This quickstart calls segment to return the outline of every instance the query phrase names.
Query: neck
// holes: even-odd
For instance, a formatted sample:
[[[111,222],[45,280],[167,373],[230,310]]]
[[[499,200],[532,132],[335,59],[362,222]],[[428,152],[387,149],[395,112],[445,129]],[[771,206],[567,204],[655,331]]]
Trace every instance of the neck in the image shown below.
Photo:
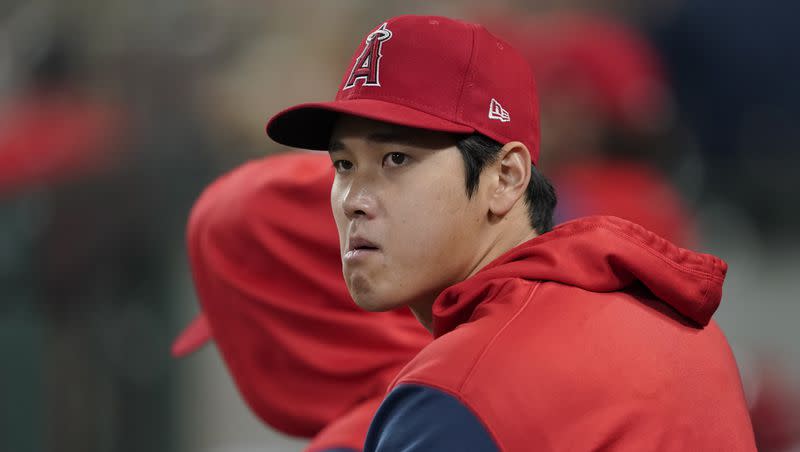
[[[421,324],[425,328],[433,335],[432,316],[432,300],[431,303],[426,306],[409,306],[410,310]]]
[[[483,247],[478,254],[476,261],[464,278],[454,284],[469,278],[493,261],[509,250],[538,236],[537,232],[530,227],[526,216],[523,221],[510,221],[511,219],[503,219],[496,225],[487,246]],[[433,319],[432,310],[433,304],[440,293],[436,293],[417,303],[409,303],[409,308],[418,320],[428,331],[432,332],[432,323]]]
[[[487,236],[486,244],[477,252],[475,262],[465,279],[469,278],[493,261],[509,250],[538,236],[538,233],[531,227],[527,214],[527,208],[523,211],[517,207],[513,212],[506,217],[498,219],[495,223],[490,226],[490,232]]]

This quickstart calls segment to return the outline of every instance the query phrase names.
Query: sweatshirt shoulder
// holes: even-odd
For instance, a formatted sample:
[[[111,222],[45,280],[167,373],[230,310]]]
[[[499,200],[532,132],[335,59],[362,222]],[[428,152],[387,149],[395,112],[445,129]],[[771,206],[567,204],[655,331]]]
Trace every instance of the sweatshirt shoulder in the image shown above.
[[[664,390],[663,386],[694,378],[697,385],[725,383],[733,391],[740,385],[736,364],[726,339],[718,325],[713,321],[704,327],[695,324],[645,290],[636,289],[616,292],[601,293],[552,282],[539,283],[528,299],[492,326],[493,332],[478,339],[485,341],[468,378],[478,387],[500,369],[531,381],[553,381],[563,385],[574,384],[603,391],[616,385],[647,397]],[[707,377],[714,374],[713,383]]]
[[[539,282],[520,279],[509,279],[503,283],[501,288],[491,299],[487,299],[476,308],[467,322],[436,339],[424,348],[399,374],[393,386],[402,383],[417,383],[441,389],[451,393],[458,393],[487,353],[497,353],[492,346],[498,335],[516,318],[534,298]]]
[[[665,377],[685,371],[717,369],[720,373],[727,374],[736,369],[735,361],[723,333],[714,321],[701,328],[643,289],[600,293],[558,283],[508,279],[494,297],[480,304],[472,314],[469,320],[431,343],[399,374],[398,381],[426,383],[457,391],[483,371],[491,375],[499,369],[517,369],[521,372],[535,371],[553,375],[564,373],[566,378],[573,378],[579,369],[581,375],[591,374],[608,375],[611,368],[641,376]]]

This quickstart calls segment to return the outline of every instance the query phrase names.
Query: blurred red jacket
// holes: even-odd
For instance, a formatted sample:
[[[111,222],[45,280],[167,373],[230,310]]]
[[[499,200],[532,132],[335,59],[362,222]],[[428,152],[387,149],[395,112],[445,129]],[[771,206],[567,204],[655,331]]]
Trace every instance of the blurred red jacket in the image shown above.
[[[361,450],[369,423],[395,374],[432,338],[407,309],[382,313],[367,313],[356,306],[350,297],[342,276],[338,235],[330,209],[330,187],[334,176],[328,154],[298,152],[263,158],[240,167],[211,184],[194,205],[187,228],[187,243],[195,288],[203,313],[174,344],[173,354],[181,357],[213,338],[245,402],[263,422],[289,435],[313,438],[307,450],[318,451],[335,448]]]

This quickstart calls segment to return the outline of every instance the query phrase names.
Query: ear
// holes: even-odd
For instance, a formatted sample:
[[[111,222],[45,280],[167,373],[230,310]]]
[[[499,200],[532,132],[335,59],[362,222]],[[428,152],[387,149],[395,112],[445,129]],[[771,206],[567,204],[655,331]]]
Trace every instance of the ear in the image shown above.
[[[495,178],[492,192],[489,199],[489,212],[498,217],[503,217],[508,214],[520,199],[524,197],[531,175],[531,163],[530,154],[525,145],[517,141],[506,143],[501,149],[498,158],[493,165],[492,177]]]

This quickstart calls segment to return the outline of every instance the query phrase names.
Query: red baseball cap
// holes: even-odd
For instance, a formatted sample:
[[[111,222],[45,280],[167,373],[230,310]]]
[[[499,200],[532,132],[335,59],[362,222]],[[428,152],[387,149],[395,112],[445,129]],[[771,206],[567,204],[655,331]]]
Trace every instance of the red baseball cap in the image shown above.
[[[464,134],[478,132],[502,143],[520,141],[526,145],[535,164],[539,154],[539,118],[537,96],[531,68],[520,53],[479,25],[437,16],[400,16],[388,20],[370,32],[357,49],[345,73],[334,101],[302,104],[287,109],[270,118],[266,128],[267,134],[277,142],[288,146],[317,150],[328,150],[332,130],[339,115],[347,114],[405,126],[445,132]]]
[[[292,152],[252,161],[219,178],[207,188],[193,206],[187,228],[187,246],[195,290],[202,312],[173,345],[173,355],[187,354],[212,338],[244,400],[262,421],[289,435],[311,437],[373,397],[382,397],[397,372],[433,338],[407,309],[377,313],[366,312],[353,303],[342,276],[339,237],[330,209],[330,189],[334,174],[328,155],[315,152]],[[362,429],[348,430],[353,445],[361,445],[371,416],[361,416]]]

